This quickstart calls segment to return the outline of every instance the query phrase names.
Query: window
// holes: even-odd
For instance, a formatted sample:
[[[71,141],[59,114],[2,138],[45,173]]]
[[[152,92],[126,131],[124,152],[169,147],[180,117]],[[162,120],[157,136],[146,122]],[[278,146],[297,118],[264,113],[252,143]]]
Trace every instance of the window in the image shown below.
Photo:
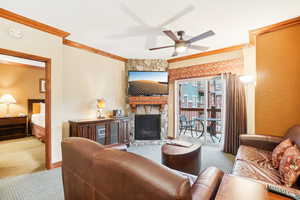
[[[202,101],[201,96],[199,94],[197,97],[197,108],[201,108],[201,104],[203,104]]]
[[[197,97],[198,96],[194,95],[192,97],[192,107],[195,108],[197,107]]]
[[[182,107],[188,107],[188,95],[184,95],[183,98],[182,104],[183,103]]]
[[[205,88],[205,82],[203,81],[197,81],[197,88],[200,90],[204,90]]]
[[[193,87],[197,87],[197,81],[193,81],[192,83]]]
[[[188,101],[188,106],[186,107],[191,108],[193,107],[193,101],[194,100],[190,99]]]
[[[220,91],[222,91],[223,87],[223,81],[219,79],[215,80],[215,90]]]

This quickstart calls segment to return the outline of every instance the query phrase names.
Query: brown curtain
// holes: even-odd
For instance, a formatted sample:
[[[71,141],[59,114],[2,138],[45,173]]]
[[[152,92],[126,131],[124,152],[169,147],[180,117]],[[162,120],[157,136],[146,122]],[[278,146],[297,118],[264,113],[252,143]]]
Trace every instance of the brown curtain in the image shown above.
[[[239,136],[246,133],[247,129],[246,106],[245,92],[243,83],[239,80],[238,76],[234,74],[229,73],[225,74],[226,84],[226,108],[225,129],[224,152],[229,153],[236,155],[239,145]]]

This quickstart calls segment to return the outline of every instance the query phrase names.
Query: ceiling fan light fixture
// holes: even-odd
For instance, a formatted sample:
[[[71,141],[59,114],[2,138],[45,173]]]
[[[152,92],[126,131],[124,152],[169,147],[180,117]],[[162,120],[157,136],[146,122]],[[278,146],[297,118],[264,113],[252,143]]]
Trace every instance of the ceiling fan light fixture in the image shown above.
[[[181,53],[186,51],[187,47],[183,46],[181,47],[176,47],[175,51],[178,53]]]
[[[185,44],[186,43],[178,43],[175,48],[175,50],[177,53],[181,53],[186,51],[187,47]]]

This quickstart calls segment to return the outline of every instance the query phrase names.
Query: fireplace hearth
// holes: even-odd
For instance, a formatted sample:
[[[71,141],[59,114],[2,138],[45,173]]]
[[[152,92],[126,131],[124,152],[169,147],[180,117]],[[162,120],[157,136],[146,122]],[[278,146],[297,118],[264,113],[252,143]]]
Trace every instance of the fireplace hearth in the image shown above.
[[[134,133],[135,140],[160,140],[161,138],[161,133],[160,135],[161,127],[161,115],[154,114],[138,115],[136,113],[135,118],[135,124],[134,128],[135,134]]]

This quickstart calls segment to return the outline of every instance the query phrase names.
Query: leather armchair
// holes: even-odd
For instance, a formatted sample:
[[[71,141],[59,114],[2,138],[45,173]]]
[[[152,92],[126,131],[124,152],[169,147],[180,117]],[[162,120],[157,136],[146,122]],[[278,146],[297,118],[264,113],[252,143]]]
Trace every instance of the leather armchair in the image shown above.
[[[205,200],[214,199],[216,193],[224,173],[217,168],[211,167],[199,174],[198,178],[194,181],[193,175],[186,174],[182,175],[166,167],[135,154],[106,147],[87,139],[81,138],[67,138],[62,143],[62,154],[63,158],[62,165],[62,171],[65,199],[68,200],[132,200],[173,200]]]

